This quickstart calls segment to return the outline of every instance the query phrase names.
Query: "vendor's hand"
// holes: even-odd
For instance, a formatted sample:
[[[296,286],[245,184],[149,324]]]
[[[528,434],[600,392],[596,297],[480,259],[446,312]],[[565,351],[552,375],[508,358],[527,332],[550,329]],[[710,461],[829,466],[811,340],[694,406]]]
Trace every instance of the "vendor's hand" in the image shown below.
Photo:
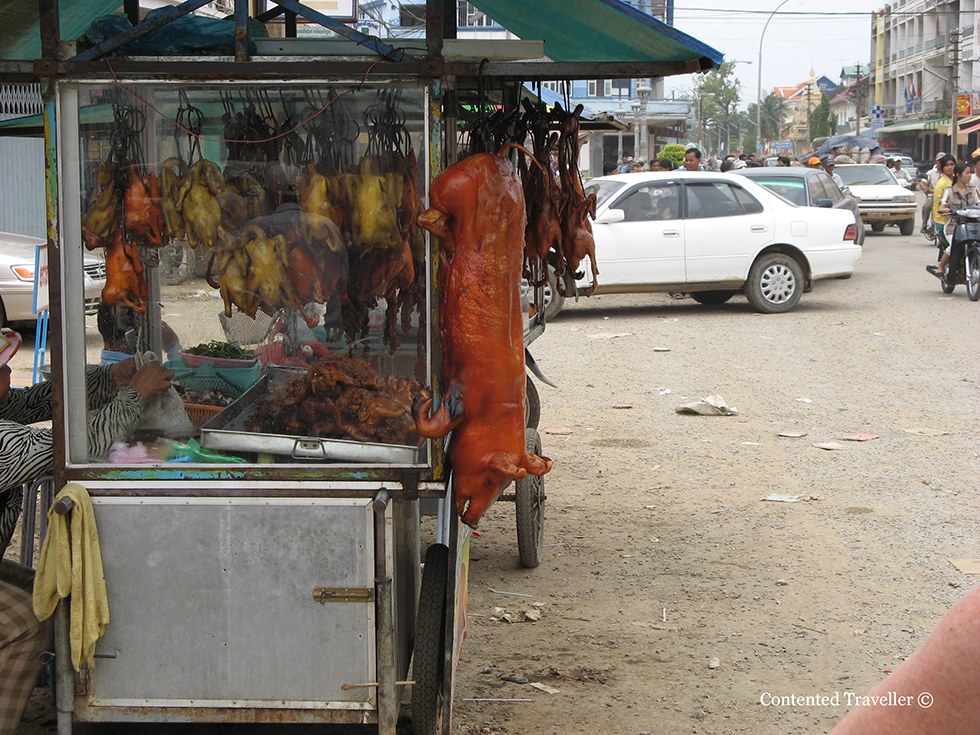
[[[139,392],[144,403],[148,401],[151,396],[161,391],[166,390],[171,387],[171,380],[175,374],[174,370],[165,368],[158,363],[152,362],[143,365],[135,374],[128,385]]]
[[[137,371],[136,363],[134,358],[129,358],[111,365],[111,374],[115,382],[119,386],[124,386],[128,385]]]

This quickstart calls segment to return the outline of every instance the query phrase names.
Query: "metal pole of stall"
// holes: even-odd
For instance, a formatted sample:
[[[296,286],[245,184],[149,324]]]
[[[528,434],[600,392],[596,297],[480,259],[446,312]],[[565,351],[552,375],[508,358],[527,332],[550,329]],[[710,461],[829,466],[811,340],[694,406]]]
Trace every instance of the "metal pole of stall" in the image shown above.
[[[57,731],[58,735],[72,735],[72,717],[74,706],[74,673],[71,659],[70,640],[69,599],[61,599],[58,604],[55,613],[55,648]],[[55,504],[55,512],[60,515],[66,515],[71,512],[74,502],[69,498],[63,498]]]
[[[379,735],[396,735],[398,708],[396,684],[392,579],[387,562],[387,512],[391,498],[387,490],[380,490],[375,496],[373,503],[374,514],[375,550],[376,622],[376,647],[378,731]]]

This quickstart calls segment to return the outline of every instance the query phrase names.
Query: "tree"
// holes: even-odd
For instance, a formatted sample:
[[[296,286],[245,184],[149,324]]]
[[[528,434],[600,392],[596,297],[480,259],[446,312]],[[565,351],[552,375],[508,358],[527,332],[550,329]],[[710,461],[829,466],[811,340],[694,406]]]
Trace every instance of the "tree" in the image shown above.
[[[836,121],[831,110],[829,97],[822,93],[820,102],[812,112],[810,117],[811,123],[811,140],[823,137],[829,137],[835,134],[836,130]]]
[[[667,158],[675,164],[679,165],[683,162],[687,147],[679,144],[668,144],[662,148],[657,158]]]
[[[782,97],[774,93],[771,93],[762,100],[760,120],[761,130],[763,140],[777,140],[781,138],[781,131],[783,124],[783,105],[784,101]]]
[[[740,81],[733,76],[734,62],[723,62],[718,69],[697,75],[692,97],[692,101],[698,124],[698,139],[702,146],[706,146],[706,141],[715,139],[720,147],[728,147],[727,141],[733,128],[733,120],[740,98]]]

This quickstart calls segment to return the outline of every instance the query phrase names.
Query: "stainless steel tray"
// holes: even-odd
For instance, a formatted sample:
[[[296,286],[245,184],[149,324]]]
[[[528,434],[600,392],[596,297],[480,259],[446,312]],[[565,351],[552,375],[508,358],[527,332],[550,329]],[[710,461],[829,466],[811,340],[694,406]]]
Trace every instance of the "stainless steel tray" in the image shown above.
[[[347,461],[367,463],[410,464],[420,461],[421,447],[331,439],[250,432],[244,428],[254,409],[255,402],[268,395],[269,391],[285,382],[287,378],[300,374],[294,370],[270,367],[262,377],[238,399],[201,427],[200,443],[202,447],[216,450],[263,453],[288,456],[298,459],[316,461]]]

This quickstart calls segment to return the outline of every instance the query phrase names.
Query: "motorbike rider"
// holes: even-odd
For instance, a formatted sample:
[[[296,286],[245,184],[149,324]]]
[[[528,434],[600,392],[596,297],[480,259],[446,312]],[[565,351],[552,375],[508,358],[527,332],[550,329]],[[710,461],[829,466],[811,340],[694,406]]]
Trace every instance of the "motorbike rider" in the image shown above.
[[[955,164],[953,171],[953,183],[943,189],[938,209],[941,214],[948,215],[944,236],[940,234],[944,249],[938,265],[927,265],[927,271],[942,279],[950,257],[951,243],[956,225],[964,221],[950,213],[953,211],[980,204],[980,192],[970,184],[973,173],[972,167],[965,163]]]
[[[929,230],[929,222],[933,208],[933,195],[935,186],[938,182],[942,175],[942,170],[939,162],[947,155],[943,152],[936,154],[934,168],[930,169],[927,173],[918,183],[919,188],[926,196],[926,200],[923,205],[921,213],[922,217],[922,223],[920,231],[923,234],[927,234]]]

